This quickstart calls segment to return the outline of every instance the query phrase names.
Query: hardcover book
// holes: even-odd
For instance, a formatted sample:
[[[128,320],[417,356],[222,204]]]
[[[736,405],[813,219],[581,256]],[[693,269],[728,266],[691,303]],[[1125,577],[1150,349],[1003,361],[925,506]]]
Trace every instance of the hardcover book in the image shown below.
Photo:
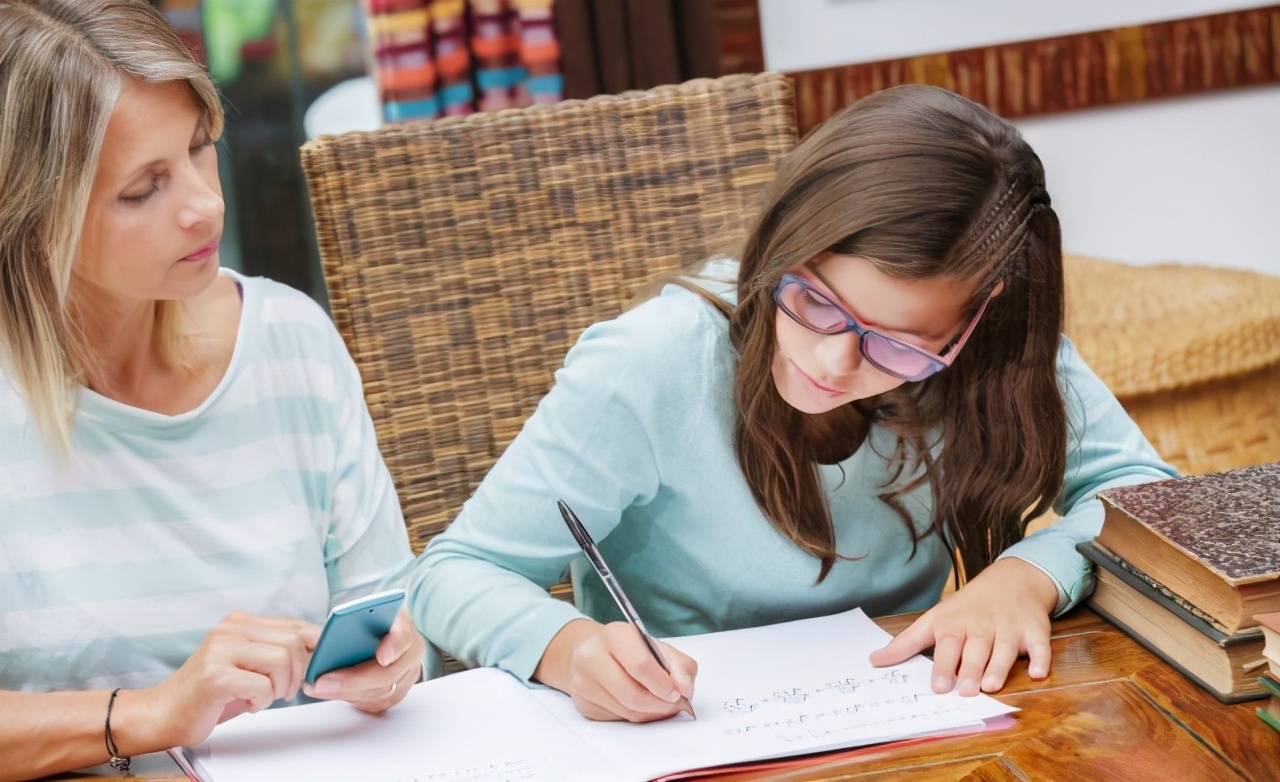
[[[1274,730],[1280,733],[1280,680],[1270,673],[1259,677],[1259,682],[1270,695],[1268,703],[1256,709],[1256,715]]]
[[[1257,614],[1254,618],[1258,622],[1264,635],[1265,641],[1263,653],[1269,664],[1270,673],[1276,681],[1280,681],[1280,613]]]
[[[1252,615],[1280,610],[1280,463],[1271,463],[1220,473],[1185,477],[1108,490],[1098,493],[1105,506],[1105,519],[1096,542],[1206,614],[1229,635],[1258,624]]]
[[[1204,617],[1200,610],[1094,542],[1078,544],[1077,549],[1088,559],[1098,565],[1096,588],[1088,603],[1094,610],[1223,702],[1230,703],[1266,697],[1266,692],[1257,680],[1258,671],[1263,667],[1263,634],[1257,626],[1231,635]]]

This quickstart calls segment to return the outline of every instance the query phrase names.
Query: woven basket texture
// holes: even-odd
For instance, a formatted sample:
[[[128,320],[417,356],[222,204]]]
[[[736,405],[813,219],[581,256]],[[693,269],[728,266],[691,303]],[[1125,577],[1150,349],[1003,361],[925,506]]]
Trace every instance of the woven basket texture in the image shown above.
[[[587,325],[619,314],[632,294],[663,273],[716,252],[735,251],[781,156],[796,143],[791,81],[778,73],[695,80],[642,92],[402,125],[312,140],[301,150],[333,316],[360,370],[384,457],[395,480],[414,549],[418,551],[453,518],[547,391],[566,352]]]
[[[1166,264],[1135,266],[1078,256],[1064,258],[1067,301],[1067,332],[1087,362],[1116,395],[1162,457],[1185,474],[1199,474],[1280,460],[1280,278],[1254,272],[1195,265]]]

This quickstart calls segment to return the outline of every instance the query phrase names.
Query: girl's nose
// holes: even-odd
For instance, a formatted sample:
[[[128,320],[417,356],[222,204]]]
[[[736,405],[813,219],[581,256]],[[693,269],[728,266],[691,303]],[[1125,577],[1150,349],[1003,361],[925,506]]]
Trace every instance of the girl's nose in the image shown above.
[[[825,336],[819,342],[815,351],[820,365],[831,378],[844,376],[857,371],[861,366],[863,358],[859,336],[856,332],[850,331],[845,333]]]

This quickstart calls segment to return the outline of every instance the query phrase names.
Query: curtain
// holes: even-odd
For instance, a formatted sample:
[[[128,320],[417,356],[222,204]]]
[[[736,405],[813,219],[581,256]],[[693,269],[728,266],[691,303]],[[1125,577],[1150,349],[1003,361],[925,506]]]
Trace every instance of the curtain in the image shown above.
[[[386,122],[464,114],[559,101],[563,93],[563,80],[559,71],[560,51],[553,20],[553,0],[364,0],[375,76]]]
[[[602,93],[613,94],[632,89],[645,89],[664,84],[672,84],[698,77],[719,76],[719,58],[715,0],[556,0],[555,27],[563,47],[562,67],[565,98],[583,98]]]

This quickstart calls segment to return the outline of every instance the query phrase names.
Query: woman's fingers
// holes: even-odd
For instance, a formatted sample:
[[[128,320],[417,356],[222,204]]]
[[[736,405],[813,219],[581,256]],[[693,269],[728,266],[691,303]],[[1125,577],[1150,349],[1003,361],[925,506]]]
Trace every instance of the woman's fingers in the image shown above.
[[[390,692],[394,683],[397,691],[403,680],[410,679],[409,684],[416,683],[417,676],[421,669],[421,660],[410,655],[402,655],[390,665],[382,666],[374,659],[328,673],[318,678],[314,685],[303,685],[304,692],[313,697],[357,703],[381,699]]]

